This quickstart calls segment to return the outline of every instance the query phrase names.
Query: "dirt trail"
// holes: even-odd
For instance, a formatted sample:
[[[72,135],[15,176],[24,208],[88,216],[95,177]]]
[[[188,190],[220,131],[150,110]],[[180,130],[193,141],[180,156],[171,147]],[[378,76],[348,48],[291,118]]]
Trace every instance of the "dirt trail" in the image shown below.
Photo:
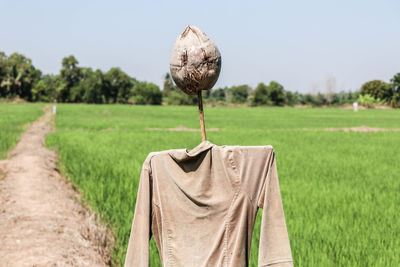
[[[93,215],[79,204],[80,196],[57,170],[56,164],[58,160],[57,154],[53,151],[46,149],[44,145],[45,137],[52,129],[52,115],[48,109],[46,114],[32,125],[22,136],[16,147],[12,150],[9,159],[0,161],[0,266],[106,266],[109,259],[109,233],[106,228],[96,223]]]

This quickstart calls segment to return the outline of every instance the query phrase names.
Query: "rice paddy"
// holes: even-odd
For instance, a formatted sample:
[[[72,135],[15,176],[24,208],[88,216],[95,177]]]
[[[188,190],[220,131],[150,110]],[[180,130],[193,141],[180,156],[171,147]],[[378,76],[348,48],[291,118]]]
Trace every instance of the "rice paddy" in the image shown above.
[[[251,108],[205,107],[206,128],[219,128],[207,133],[208,140],[217,145],[272,145],[276,150],[279,179],[288,230],[295,266],[397,266],[400,262],[400,155],[399,151],[400,145],[400,110],[361,110],[355,113],[351,110],[330,108],[322,109],[302,108]],[[143,161],[149,152],[177,148],[193,148],[201,141],[200,132],[192,131],[170,131],[157,128],[199,129],[197,107],[102,105],[58,105],[56,121],[57,130],[48,136],[47,145],[59,151],[62,170],[84,195],[86,200],[112,227],[116,237],[116,244],[113,254],[113,265],[118,266],[123,264],[126,251],[135,204],[139,175]],[[38,106],[23,105],[26,109],[15,106],[22,119],[14,119],[21,125],[37,117],[40,112],[33,112]],[[257,266],[258,243],[260,216],[253,231],[250,266]],[[361,127],[384,128],[388,131],[327,131],[326,128]],[[151,242],[151,266],[161,266],[154,241]],[[15,141],[15,134],[20,133],[22,128],[17,128],[5,147],[9,148]],[[1,112],[12,110],[0,105]],[[4,121],[1,115],[0,124],[3,133]],[[29,110],[29,118],[20,115]]]

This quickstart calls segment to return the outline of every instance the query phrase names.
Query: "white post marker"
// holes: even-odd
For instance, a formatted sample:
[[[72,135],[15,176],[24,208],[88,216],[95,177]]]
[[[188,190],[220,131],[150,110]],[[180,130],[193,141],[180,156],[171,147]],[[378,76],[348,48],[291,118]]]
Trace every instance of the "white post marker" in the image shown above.
[[[53,104],[52,109],[53,114],[56,114],[56,105],[54,105]]]
[[[355,112],[357,112],[358,108],[358,102],[353,102],[354,113]]]

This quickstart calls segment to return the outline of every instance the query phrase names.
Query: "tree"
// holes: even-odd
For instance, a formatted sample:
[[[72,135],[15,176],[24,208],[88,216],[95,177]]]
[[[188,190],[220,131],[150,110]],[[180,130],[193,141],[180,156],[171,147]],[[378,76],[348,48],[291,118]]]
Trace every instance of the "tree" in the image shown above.
[[[304,105],[313,105],[315,101],[314,99],[315,99],[313,95],[309,93],[305,94],[300,95],[300,103]]]
[[[395,107],[400,107],[400,73],[396,73],[392,79],[391,78],[391,83],[393,94],[391,101],[391,105]]]
[[[255,89],[254,92],[252,100],[252,105],[270,105],[271,103],[269,96],[268,86],[263,83],[259,83]]]
[[[88,81],[91,77],[93,74],[93,70],[90,68],[80,68],[80,79],[78,83],[70,88],[69,93],[68,102],[72,102],[77,103],[86,102],[84,99],[85,91],[90,90],[90,81]]]
[[[285,104],[289,106],[292,106],[298,103],[299,99],[299,95],[298,92],[292,93],[294,92],[288,91],[286,91],[285,94]]]
[[[76,88],[79,84],[83,77],[83,72],[81,68],[77,66],[79,63],[76,58],[72,55],[69,56],[62,59],[62,67],[60,71],[60,78],[63,84],[59,86],[58,99],[61,102],[70,102],[75,101],[79,98],[80,92],[75,92],[80,88]],[[73,95],[73,99],[71,99],[71,88],[76,87]]]
[[[8,64],[8,59],[7,55],[4,52],[0,52],[0,97],[6,97],[8,92],[6,83],[4,82],[7,78],[7,69],[9,62]]]
[[[155,105],[160,105],[162,102],[162,94],[159,87],[153,83],[141,82],[137,82],[134,86],[132,90],[132,98],[134,103],[137,104],[148,105],[146,104]]]
[[[210,89],[208,90],[202,90],[202,98],[205,99],[210,99],[211,97],[211,92],[212,90]]]
[[[136,80],[132,78],[120,69],[118,68],[112,68],[104,75],[104,79],[106,84],[103,93],[108,103],[127,103],[129,99],[131,90],[133,86],[136,82]]]
[[[254,91],[254,93],[252,99],[252,105],[272,105],[283,106],[285,103],[287,95],[282,85],[274,81],[271,81],[268,86],[263,83],[259,83]],[[292,103],[293,94],[292,93],[288,95],[290,103]]]
[[[162,93],[164,97],[168,97],[170,96],[172,92],[178,92],[179,90],[174,84],[171,77],[170,73],[166,73],[164,77],[164,80],[163,89]]]
[[[1,52],[0,55],[0,96],[12,98],[18,96],[26,100],[31,101],[32,99],[32,94],[31,90],[40,78],[41,72],[34,67],[31,60],[23,55],[22,54],[14,53],[7,57],[5,53]]]
[[[233,86],[228,90],[230,103],[231,102],[234,103],[244,103],[246,102],[251,88],[247,85],[240,85],[238,86]]]
[[[316,106],[320,106],[327,105],[329,104],[327,97],[326,99],[326,95],[319,92],[318,92],[314,99],[314,103],[312,103]]]
[[[211,92],[210,97],[216,101],[226,101],[226,92],[225,94],[226,88],[218,88],[214,90],[211,90]]]
[[[270,101],[275,105],[279,106],[283,106],[285,102],[285,94],[284,87],[278,83],[274,81],[271,81],[268,86],[269,96]]]
[[[389,103],[390,102],[393,95],[393,90],[391,85],[385,82],[378,80],[375,80],[364,83],[361,88],[361,94],[364,95],[368,94],[378,100],[383,100]]]
[[[180,90],[178,90],[170,93],[169,97],[166,100],[169,106],[170,105],[192,105],[197,104],[197,95],[189,95]]]
[[[57,76],[55,75],[51,75],[47,74],[42,76],[41,80],[39,80],[31,91],[32,91],[32,101],[53,102],[56,98],[57,100],[57,91],[58,83],[59,81]]]
[[[102,93],[104,84],[103,79],[104,81],[104,76],[101,70],[94,71],[90,68],[84,68],[84,77],[77,87],[76,91],[81,94],[81,102],[101,104],[105,102],[105,99]]]

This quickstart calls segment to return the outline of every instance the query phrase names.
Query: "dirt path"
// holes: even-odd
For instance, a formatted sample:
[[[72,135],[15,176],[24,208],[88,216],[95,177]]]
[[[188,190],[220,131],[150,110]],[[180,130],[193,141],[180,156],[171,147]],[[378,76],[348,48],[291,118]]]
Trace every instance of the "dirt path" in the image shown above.
[[[95,222],[94,216],[79,204],[80,196],[57,170],[56,164],[58,160],[57,154],[53,151],[46,149],[44,145],[45,137],[51,130],[52,115],[48,109],[46,114],[32,125],[22,136],[18,144],[11,152],[9,159],[0,161],[0,266],[107,266],[105,262],[109,262],[109,235],[106,229]]]

